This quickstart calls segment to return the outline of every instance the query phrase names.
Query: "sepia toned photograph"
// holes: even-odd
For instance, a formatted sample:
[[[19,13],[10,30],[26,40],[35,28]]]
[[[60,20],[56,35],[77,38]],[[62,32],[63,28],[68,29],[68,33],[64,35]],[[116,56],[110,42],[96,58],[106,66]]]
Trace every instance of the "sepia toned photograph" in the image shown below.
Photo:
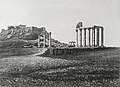
[[[0,0],[0,87],[120,87],[120,72],[119,74],[120,68],[120,37],[119,39],[120,33],[120,0]]]

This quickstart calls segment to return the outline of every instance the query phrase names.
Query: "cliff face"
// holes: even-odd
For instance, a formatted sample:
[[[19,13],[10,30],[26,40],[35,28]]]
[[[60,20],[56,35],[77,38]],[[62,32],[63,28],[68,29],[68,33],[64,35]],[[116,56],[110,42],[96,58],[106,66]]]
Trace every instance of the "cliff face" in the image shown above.
[[[31,26],[33,27],[26,27],[26,25],[21,25],[17,26],[8,26],[8,29],[7,30],[3,29],[2,30],[0,34],[0,41],[13,40],[24,40],[33,41],[38,39],[38,33],[42,35],[45,34],[47,39],[48,37],[49,39],[49,34],[48,33],[45,29],[44,27],[40,28],[35,27]],[[67,44],[62,43],[57,40],[53,39],[51,41],[53,46],[54,45],[56,47],[62,46],[66,46]]]

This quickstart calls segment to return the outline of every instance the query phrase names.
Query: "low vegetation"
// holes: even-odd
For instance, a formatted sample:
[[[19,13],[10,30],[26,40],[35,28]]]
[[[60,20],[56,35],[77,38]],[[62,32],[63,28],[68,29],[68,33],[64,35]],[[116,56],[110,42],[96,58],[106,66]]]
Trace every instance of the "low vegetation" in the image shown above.
[[[64,55],[62,57],[57,55],[53,57],[46,57],[34,56],[35,53],[38,52],[38,49],[34,47],[30,48],[26,48],[24,47],[26,43],[24,40],[16,40],[12,41],[5,41],[0,42],[0,86],[22,87],[27,87],[27,86],[31,87],[35,87],[39,86],[44,87],[50,86],[48,87],[81,87],[79,86],[88,87],[92,87],[90,86],[97,87],[101,86],[112,87],[116,87],[120,84],[119,81],[119,65],[120,59],[119,61],[120,56],[119,51],[120,53],[120,48],[109,49],[93,51],[82,52],[78,54]]]
[[[23,47],[27,44],[25,43],[29,44],[29,42],[25,42],[24,40],[11,40],[13,41],[9,40],[11,41],[8,40],[6,41],[1,41],[0,44],[0,58],[8,57],[13,56],[17,56],[30,55],[34,54],[39,51],[38,50],[38,49],[33,47],[31,48],[27,48]]]

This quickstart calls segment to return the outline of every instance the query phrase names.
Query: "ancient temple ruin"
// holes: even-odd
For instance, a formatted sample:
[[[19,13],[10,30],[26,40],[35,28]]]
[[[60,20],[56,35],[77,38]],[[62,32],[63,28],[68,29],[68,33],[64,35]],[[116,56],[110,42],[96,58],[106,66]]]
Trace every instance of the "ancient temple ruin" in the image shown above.
[[[38,47],[40,47],[45,48],[46,46],[51,47],[51,32],[48,33],[45,28],[46,27],[41,27],[40,31],[41,30],[42,31],[38,32]]]
[[[104,47],[104,30],[103,26],[97,26],[95,25],[91,27],[83,27],[83,26],[82,22],[79,22],[76,26],[76,42],[74,42],[75,41],[69,42],[69,44],[72,48],[72,45],[74,48],[75,43],[76,43],[76,47]],[[40,27],[42,28],[38,29],[42,31],[38,31],[38,47],[43,47],[44,49],[47,45],[47,47],[51,47],[51,32],[48,33],[45,28],[46,27]]]
[[[104,30],[103,26],[97,26],[95,25],[91,27],[83,27],[83,26],[82,22],[79,22],[76,26],[76,47],[103,47],[104,45],[104,39],[103,34],[104,36]]]

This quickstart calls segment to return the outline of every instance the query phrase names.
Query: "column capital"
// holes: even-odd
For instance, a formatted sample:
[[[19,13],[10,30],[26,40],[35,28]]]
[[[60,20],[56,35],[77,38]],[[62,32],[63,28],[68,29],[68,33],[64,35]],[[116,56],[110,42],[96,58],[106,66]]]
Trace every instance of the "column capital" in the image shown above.
[[[76,32],[78,32],[78,29],[76,29]]]
[[[82,22],[78,22],[80,23],[77,23],[76,28],[78,28],[82,27]]]
[[[86,29],[90,30],[93,28],[90,27]]]
[[[95,30],[95,26],[94,27],[93,25],[92,30]]]
[[[104,27],[101,27],[101,29],[104,29]]]
[[[51,32],[48,33],[51,35]]]
[[[79,28],[80,31],[82,31],[82,28]]]
[[[102,28],[104,26],[100,26],[94,25],[95,28]]]

